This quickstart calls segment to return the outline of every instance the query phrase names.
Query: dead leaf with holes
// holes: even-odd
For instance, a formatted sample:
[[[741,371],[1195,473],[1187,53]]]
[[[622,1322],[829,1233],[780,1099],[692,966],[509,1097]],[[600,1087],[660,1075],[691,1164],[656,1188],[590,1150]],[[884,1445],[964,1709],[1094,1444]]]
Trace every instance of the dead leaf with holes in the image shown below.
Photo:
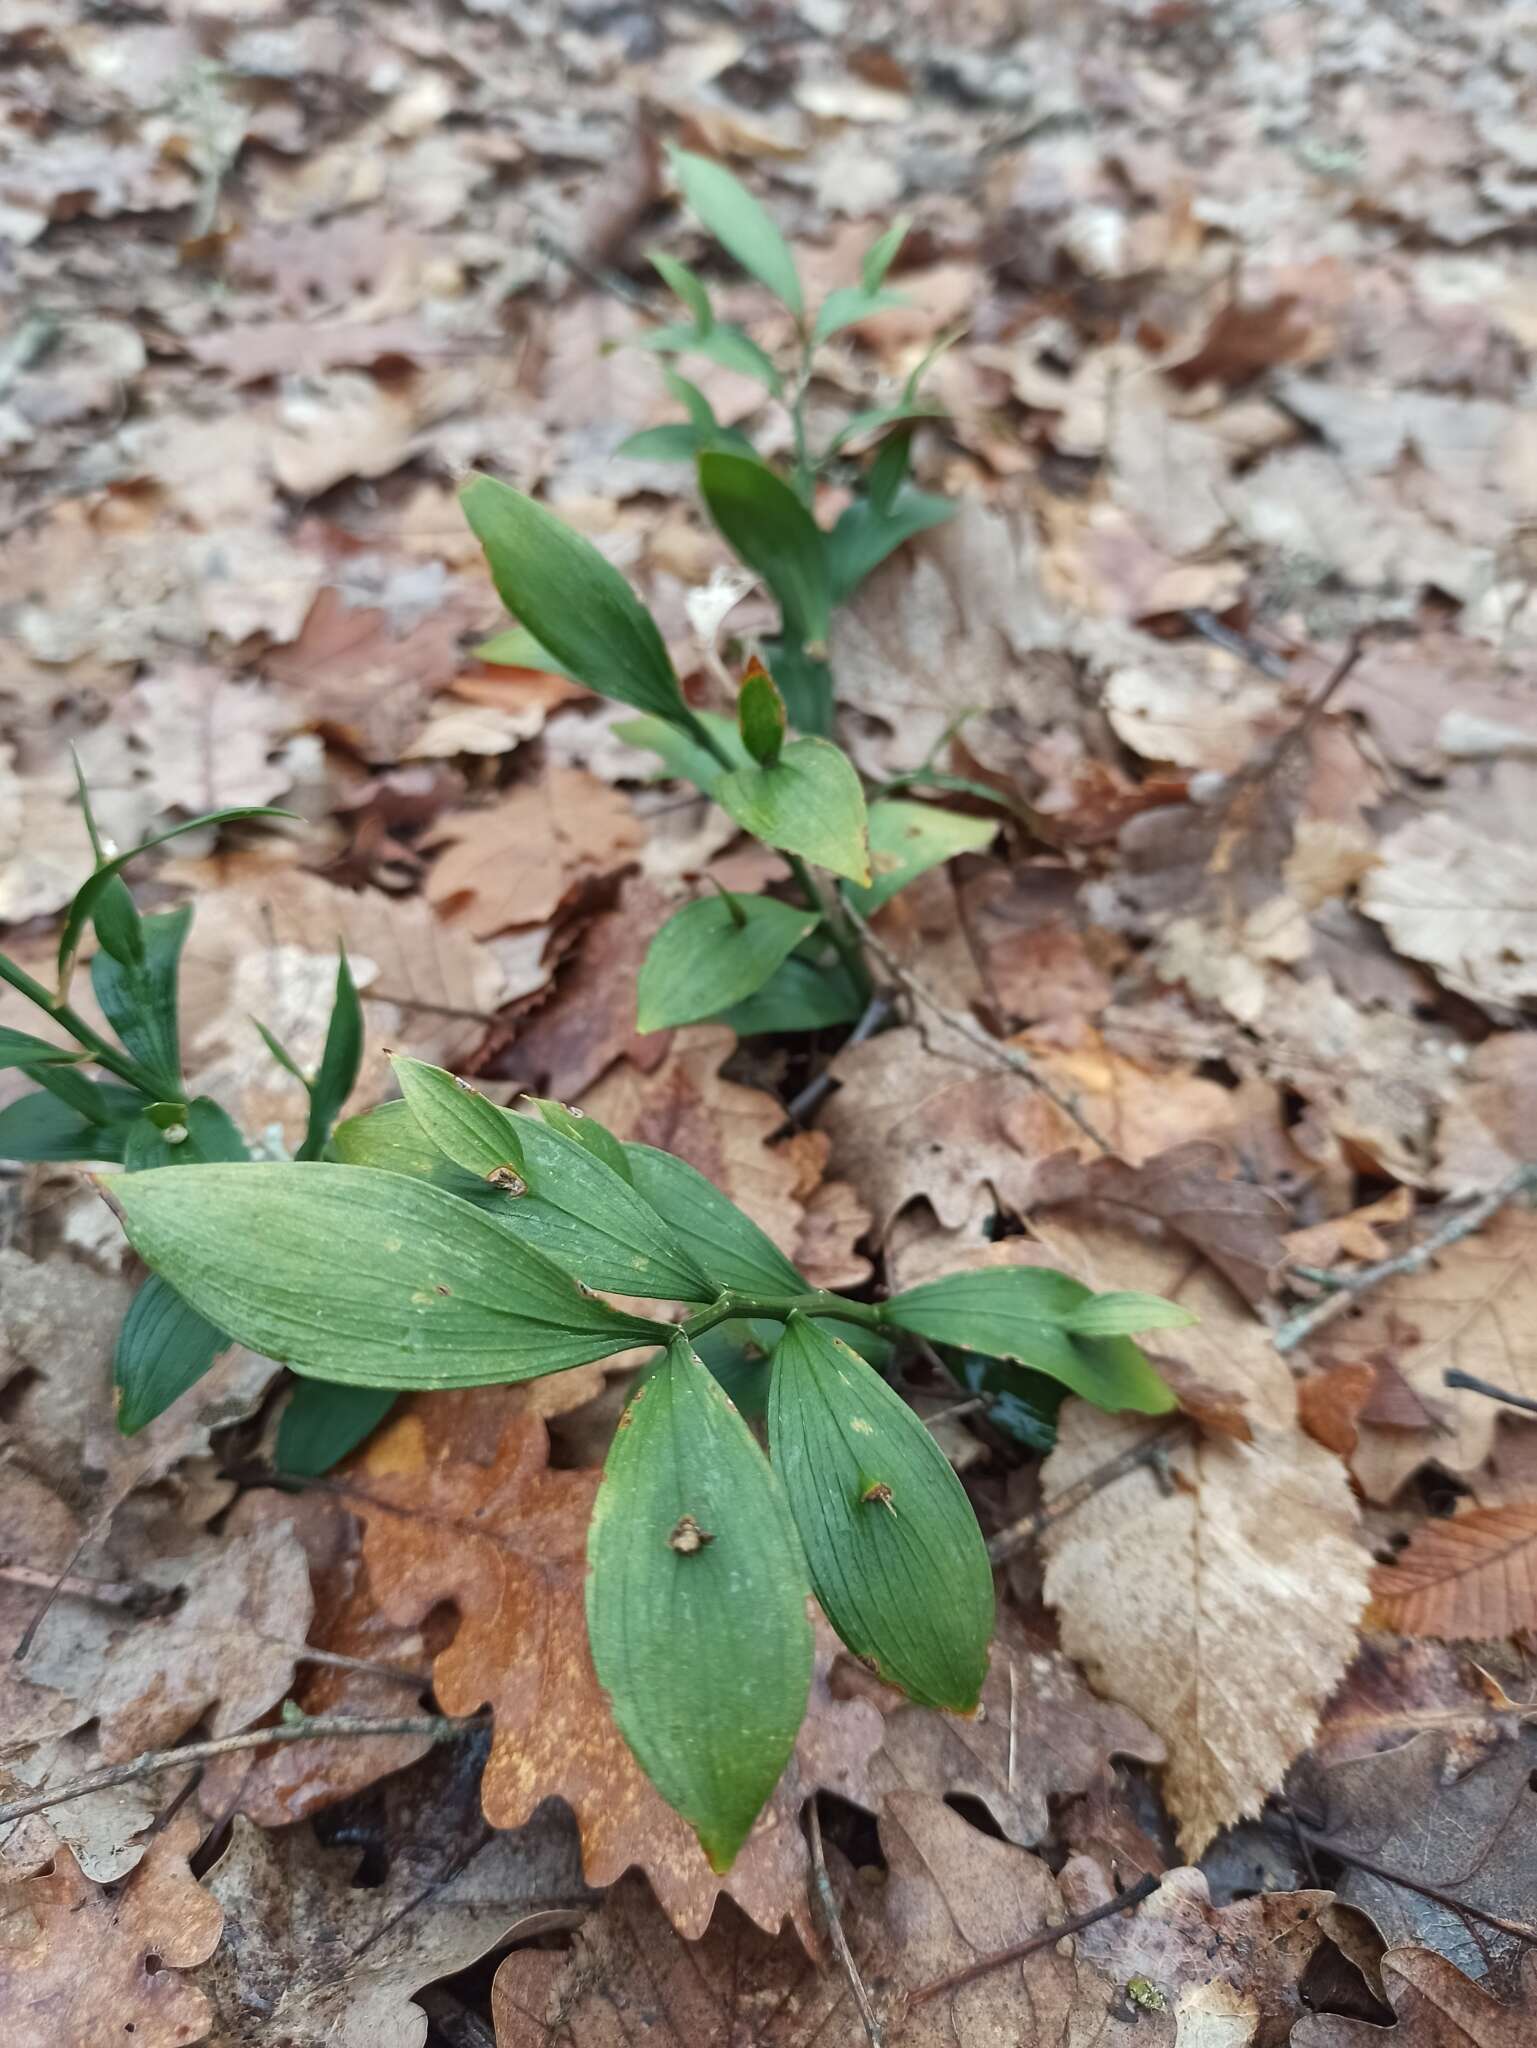
[[[1505,1637],[1537,1628],[1537,1502],[1526,1500],[1488,1508],[1469,1508],[1451,1517],[1427,1519],[1389,1564],[1379,1565],[1373,1575],[1369,1625],[1407,1635],[1454,1641]]]
[[[1398,2022],[1392,2029],[1332,2014],[1314,2014],[1300,2018],[1291,2036],[1292,2048],[1405,2048],[1528,2048],[1537,2024],[1537,1982],[1528,1967],[1515,2005],[1497,2002],[1430,1948],[1403,1946],[1390,1949],[1380,1963],[1383,1985]]]
[[[792,1763],[729,1874],[712,1874],[692,1832],[646,1781],[612,1719],[588,1652],[584,1603],[586,1531],[599,1473],[548,1469],[546,1427],[538,1414],[503,1388],[414,1399],[343,1471],[348,1500],[364,1524],[364,1561],[384,1615],[399,1626],[417,1626],[438,1602],[453,1600],[460,1613],[459,1631],[433,1663],[434,1690],[445,1711],[459,1714],[491,1701],[496,1729],[481,1791],[486,1817],[497,1828],[521,1827],[546,1798],[563,1797],[578,1819],[588,1881],[610,1885],[633,1863],[644,1870],[674,1923],[691,1936],[702,1932],[723,1891],[768,1930],[789,1918],[808,1938],[807,1852],[798,1817],[805,1795],[820,1785],[868,1806],[867,1765],[880,1740],[880,1716],[865,1700],[833,1701],[826,1684],[835,1640],[823,1630],[811,1704]]]
[[[525,784],[486,809],[445,815],[432,830],[427,845],[443,847],[429,874],[425,894],[447,921],[482,939],[517,925],[537,924],[551,918],[581,883],[609,875],[633,860],[642,846],[643,831],[624,794],[577,770],[553,768],[538,780]]]
[[[410,1772],[386,1781],[363,1825],[353,1824],[347,1842],[323,1847],[308,1824],[266,1833],[237,1816],[227,1847],[206,1877],[207,1890],[224,1910],[225,1937],[196,1980],[211,2005],[219,2048],[424,2048],[429,2022],[411,1995],[423,1985],[465,1969],[504,1938],[524,1939],[574,1925],[591,1899],[582,1882],[575,1833],[568,1817],[553,1803],[516,1832],[493,1832],[483,1824],[476,1797],[483,1745],[463,1740],[444,1746]],[[358,1881],[366,1849],[384,1863],[383,1880]]]
[[[187,1973],[206,1961],[220,1939],[222,1916],[218,1901],[190,1875],[188,1860],[201,1834],[195,1817],[181,1813],[154,1838],[143,1860],[115,1894],[85,1880],[69,1849],[59,1845],[50,1868],[27,1878],[0,1882],[0,1913],[7,1935],[0,1947],[0,2026],[8,2048],[92,2048],[131,2036],[135,2048],[191,2048],[208,2037],[214,2016],[208,2000]]]

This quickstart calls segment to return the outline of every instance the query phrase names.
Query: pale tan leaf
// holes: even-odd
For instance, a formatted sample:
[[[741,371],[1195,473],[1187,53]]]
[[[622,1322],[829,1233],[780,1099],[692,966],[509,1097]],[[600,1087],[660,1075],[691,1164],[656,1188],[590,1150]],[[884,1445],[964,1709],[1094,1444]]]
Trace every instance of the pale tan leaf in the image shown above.
[[[1385,928],[1397,949],[1428,965],[1444,985],[1478,1003],[1506,1006],[1537,993],[1537,852],[1528,846],[1492,840],[1466,824],[1441,813],[1427,812],[1381,841],[1379,865],[1366,877],[1361,894],[1362,909]]]

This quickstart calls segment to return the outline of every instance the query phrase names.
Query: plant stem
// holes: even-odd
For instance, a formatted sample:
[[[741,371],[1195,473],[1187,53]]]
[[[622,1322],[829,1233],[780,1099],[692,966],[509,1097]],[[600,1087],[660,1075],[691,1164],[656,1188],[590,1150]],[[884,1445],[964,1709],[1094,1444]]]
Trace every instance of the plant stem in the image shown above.
[[[835,1317],[874,1329],[885,1328],[884,1314],[880,1306],[852,1301],[824,1289],[803,1294],[774,1297],[750,1297],[727,1290],[718,1300],[681,1324],[682,1334],[691,1342],[726,1320],[760,1318],[785,1321],[793,1312],[812,1317]]]
[[[90,1051],[95,1062],[138,1090],[152,1097],[158,1097],[162,1092],[154,1077],[125,1055],[119,1053],[66,1002],[51,996],[47,989],[7,956],[0,954],[0,977],[71,1034],[79,1043]]]

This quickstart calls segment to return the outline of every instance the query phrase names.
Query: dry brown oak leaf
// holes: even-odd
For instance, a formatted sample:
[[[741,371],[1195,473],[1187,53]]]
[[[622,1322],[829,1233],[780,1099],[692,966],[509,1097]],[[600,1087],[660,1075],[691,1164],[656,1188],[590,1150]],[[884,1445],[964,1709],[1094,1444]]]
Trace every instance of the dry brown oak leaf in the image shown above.
[[[390,1781],[361,1808],[347,1846],[322,1846],[308,1824],[266,1833],[237,1816],[227,1847],[205,1882],[224,1912],[225,1937],[197,1980],[215,2008],[215,2048],[424,2048],[428,2017],[411,1997],[422,1985],[464,1969],[505,1938],[527,1938],[571,1926],[588,1904],[570,1817],[553,1804],[522,1830],[498,1833],[485,1826],[476,1798],[483,1744],[456,1740]],[[365,1850],[385,1863],[381,1881],[358,1882]]]
[[[1457,1474],[1482,1466],[1493,1445],[1500,1409],[1484,1395],[1444,1387],[1443,1374],[1453,1367],[1530,1398],[1537,1398],[1537,1211],[1512,1203],[1478,1232],[1444,1248],[1431,1268],[1386,1280],[1318,1334],[1311,1347],[1321,1360],[1393,1364],[1442,1426],[1413,1429],[1372,1424],[1363,1415],[1351,1464],[1355,1476],[1370,1500],[1388,1501],[1419,1467],[1431,1461]]]
[[[852,1874],[833,1848],[827,1856],[845,1933],[889,2042],[904,2048],[1175,2048],[1175,2024],[1166,2016],[1134,2012],[1116,1987],[1065,1940],[909,2008],[909,1993],[1062,1920],[1069,1912],[1045,1863],[1027,1852],[981,1834],[936,1798],[903,1793],[880,1821],[887,1875]],[[834,1966],[818,1971],[793,1939],[770,1939],[724,1902],[701,1941],[681,1941],[642,1884],[632,1877],[614,1889],[565,1952],[523,1949],[506,1958],[492,1988],[497,2048],[631,2048],[640,2035],[657,2048],[853,2048],[866,2040],[845,1974]],[[1223,2048],[1245,2048],[1241,2036]]]
[[[201,1835],[196,1818],[183,1812],[155,1838],[143,1860],[119,1889],[109,1891],[86,1881],[68,1848],[59,1847],[48,1872],[0,1885],[0,2037],[8,2048],[182,2048],[207,2040],[212,2022],[210,2003],[183,1973],[205,1961],[219,1942],[222,1916],[219,1904],[192,1878],[187,1861]]]
[[[429,874],[425,894],[447,919],[482,939],[514,926],[540,923],[552,917],[572,889],[585,879],[611,873],[635,858],[643,843],[643,830],[625,795],[578,769],[553,767],[537,781],[518,788],[487,809],[450,814],[434,825],[426,843],[444,848]]]
[[[1447,1894],[1455,1904],[1432,1898],[1347,1864],[1336,1883],[1337,1898],[1367,1913],[1389,1944],[1423,1943],[1501,1996],[1512,1986],[1531,1942],[1458,1912],[1458,1904],[1537,1931],[1537,1862],[1531,1850],[1537,1827],[1537,1794],[1530,1783],[1537,1768],[1537,1730],[1523,1727],[1468,1767],[1461,1745],[1445,1732],[1425,1732],[1397,1748],[1319,1770],[1311,1758],[1297,1768],[1297,1796],[1304,1809],[1322,1818],[1321,1834],[1371,1862]]]
[[[1498,2004],[1441,1956],[1423,1947],[1407,1946],[1390,1949],[1381,1963],[1382,1980],[1398,2022],[1392,2029],[1331,2014],[1313,2014],[1299,2020],[1291,2035],[1291,2048],[1529,2048],[1537,2033],[1537,1986],[1529,1969],[1517,2005]]]
[[[741,1854],[725,1878],[712,1873],[692,1832],[651,1787],[619,1733],[591,1664],[584,1613],[585,1540],[599,1473],[548,1469],[546,1424],[520,1400],[524,1390],[497,1388],[414,1400],[341,1474],[349,1504],[365,1523],[364,1560],[385,1616],[401,1626],[417,1624],[441,1601],[453,1601],[462,1617],[456,1636],[434,1662],[434,1689],[445,1712],[464,1713],[492,1704],[495,1735],[481,1791],[486,1817],[494,1827],[520,1827],[549,1796],[565,1798],[579,1820],[588,1882],[609,1885],[634,1863],[646,1873],[672,1919],[689,1936],[703,1932],[717,1897],[725,1891],[760,1925],[776,1931],[787,1916],[813,1940],[807,1898],[808,1853],[798,1820],[803,1799],[818,1786],[869,1806],[868,1764],[881,1738],[880,1714],[866,1700],[835,1701],[826,1686],[836,1641],[823,1629],[812,1696],[795,1754]]]
[[[1053,1802],[1082,1793],[1108,1772],[1110,1757],[1120,1755],[1155,1764],[1166,1760],[1162,1741],[1128,1709],[1096,1699],[1068,1658],[1033,1641],[1009,1612],[1002,1612],[977,1715],[966,1717],[919,1708],[891,1693],[881,1750],[871,1765],[871,1776],[884,1801],[903,1791],[967,1796],[980,1800],[1008,1839],[1028,1848],[1048,1837]]]
[[[1502,1637],[1537,1627],[1537,1500],[1468,1510],[1450,1518],[1428,1520],[1415,1532],[1407,1548],[1373,1573],[1369,1625],[1403,1634],[1451,1641]]]

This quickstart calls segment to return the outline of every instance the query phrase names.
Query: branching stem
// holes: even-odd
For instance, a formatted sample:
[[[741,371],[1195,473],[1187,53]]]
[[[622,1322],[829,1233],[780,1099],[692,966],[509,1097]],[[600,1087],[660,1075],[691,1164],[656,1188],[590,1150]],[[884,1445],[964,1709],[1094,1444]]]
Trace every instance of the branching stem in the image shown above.
[[[724,1292],[716,1301],[681,1324],[682,1334],[691,1342],[727,1320],[761,1318],[784,1322],[793,1312],[812,1317],[834,1317],[873,1329],[886,1328],[884,1313],[878,1305],[855,1302],[823,1289],[801,1294],[772,1297],[747,1296],[733,1291]]]

